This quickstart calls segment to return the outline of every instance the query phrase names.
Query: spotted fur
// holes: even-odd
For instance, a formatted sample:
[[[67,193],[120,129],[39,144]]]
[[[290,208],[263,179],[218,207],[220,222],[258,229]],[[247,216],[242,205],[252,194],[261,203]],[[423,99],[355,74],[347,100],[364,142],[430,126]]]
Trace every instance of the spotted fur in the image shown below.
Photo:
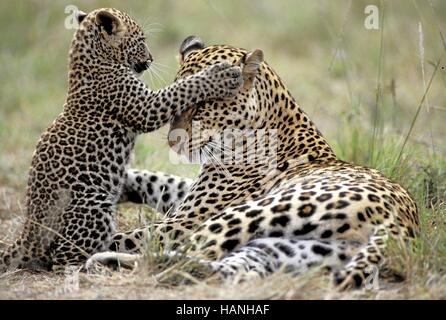
[[[159,213],[172,215],[176,212],[176,208],[184,198],[193,182],[192,179],[180,177],[162,172],[153,172],[146,170],[142,170],[128,169],[122,194],[120,198],[119,202],[145,203],[155,209]]]
[[[114,216],[115,206],[120,198],[124,184],[127,180],[126,166],[138,134],[153,131],[167,123],[175,114],[180,113],[188,106],[209,98],[225,98],[236,93],[243,81],[239,68],[225,63],[212,66],[187,77],[183,77],[165,89],[151,91],[136,76],[149,67],[152,57],[146,44],[144,34],[138,24],[126,14],[115,9],[99,9],[87,14],[78,14],[80,25],[71,43],[69,58],[68,95],[62,112],[41,136],[34,153],[29,173],[27,193],[27,216],[20,238],[0,256],[0,269],[11,267],[47,268],[84,262],[89,256],[104,249],[115,230]]]
[[[210,261],[227,275],[233,267],[263,274],[277,269],[276,265],[294,265],[296,270],[301,270],[305,263],[298,259],[301,253],[292,257],[292,263],[286,263],[286,253],[303,251],[311,254],[318,263],[327,260],[335,267],[335,282],[342,288],[361,286],[373,266],[380,267],[385,260],[385,245],[388,238],[396,239],[402,244],[419,232],[419,218],[415,202],[406,190],[374,169],[348,163],[339,159],[319,130],[299,106],[280,78],[265,61],[259,50],[251,52],[225,45],[204,47],[196,38],[187,38],[182,47],[181,65],[177,75],[179,79],[220,61],[227,60],[241,65],[245,84],[243,90],[232,100],[201,103],[184,113],[171,124],[171,131],[180,128],[190,132],[193,123],[198,121],[201,128],[214,130],[217,135],[227,128],[234,128],[242,132],[265,130],[276,132],[277,152],[255,162],[247,160],[217,165],[207,157],[201,164],[200,173],[174,215],[147,228],[116,235],[110,249],[125,252],[139,252],[144,242],[155,235],[167,247],[180,250],[188,247],[188,253]],[[190,140],[188,145],[176,149],[193,159],[192,153],[201,152],[205,147],[216,143],[215,136],[203,134]],[[137,233],[140,239],[131,245],[131,251],[125,243],[129,238],[134,239]],[[214,154],[224,149],[214,148]],[[188,42],[194,44],[188,51]],[[246,155],[248,148],[240,154]],[[301,245],[308,249],[299,249]]]

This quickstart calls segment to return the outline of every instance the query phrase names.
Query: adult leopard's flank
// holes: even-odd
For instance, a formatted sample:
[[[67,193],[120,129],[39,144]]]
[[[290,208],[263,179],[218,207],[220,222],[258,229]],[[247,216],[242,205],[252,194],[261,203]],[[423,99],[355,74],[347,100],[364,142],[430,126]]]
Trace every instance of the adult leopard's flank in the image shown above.
[[[235,94],[243,82],[239,68],[226,63],[218,64],[181,79],[161,90],[151,91],[136,77],[150,66],[152,58],[145,41],[145,36],[138,24],[126,14],[116,9],[105,8],[92,11],[88,14],[80,12],[77,16],[80,25],[72,40],[69,57],[68,94],[62,112],[41,136],[34,153],[28,179],[26,220],[21,234],[15,243],[0,255],[0,270],[17,267],[42,268],[48,269],[69,264],[79,264],[95,253],[107,247],[109,241],[115,230],[114,216],[115,206],[120,197],[126,176],[126,166],[138,134],[156,130],[168,122],[175,114],[180,113],[188,106],[204,100],[226,98]]]
[[[364,284],[366,278],[386,261],[386,242],[391,237],[403,246],[419,232],[419,217],[415,202],[404,188],[384,176],[377,170],[348,163],[338,159],[329,144],[314,124],[298,105],[280,78],[264,60],[261,50],[251,52],[226,45],[204,46],[199,39],[191,37],[185,40],[180,50],[181,65],[176,77],[180,79],[220,61],[228,60],[241,65],[245,85],[235,98],[224,101],[210,101],[198,104],[195,110],[187,110],[171,124],[171,131],[182,129],[189,133],[198,126],[198,136],[190,135],[188,143],[178,144],[174,141],[170,144],[191,159],[194,153],[203,154],[200,172],[187,194],[182,197],[168,191],[166,198],[180,203],[175,211],[163,220],[149,227],[115,235],[110,250],[125,252],[140,252],[148,239],[155,237],[165,246],[178,250],[189,248],[187,253],[210,261],[211,266],[225,276],[231,276],[241,271],[251,274],[265,275],[282,268],[298,272],[317,264],[323,264],[333,271],[335,283],[341,288],[359,287]],[[124,189],[138,199],[150,198],[158,187],[157,174],[144,171],[131,171]],[[228,145],[223,145],[221,137],[227,130],[238,133],[242,138],[243,148],[234,154],[238,161],[219,161],[217,166],[214,158],[226,153]],[[263,140],[252,143],[248,138],[251,132],[273,132],[277,152],[272,154],[257,153],[255,162],[249,152],[267,147]],[[170,189],[175,190],[175,178],[171,177]]]

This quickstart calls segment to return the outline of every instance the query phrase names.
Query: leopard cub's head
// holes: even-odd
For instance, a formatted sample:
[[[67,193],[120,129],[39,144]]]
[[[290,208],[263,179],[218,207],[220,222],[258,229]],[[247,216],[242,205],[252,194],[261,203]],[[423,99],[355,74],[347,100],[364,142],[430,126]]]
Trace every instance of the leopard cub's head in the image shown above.
[[[104,66],[116,64],[121,64],[128,68],[138,75],[142,74],[150,65],[153,59],[146,43],[146,38],[144,33],[141,28],[130,16],[125,13],[113,8],[102,8],[93,11],[87,14],[81,11],[76,14],[79,27],[74,36],[71,48],[70,56],[73,63],[83,65],[88,68],[91,64],[99,64]]]

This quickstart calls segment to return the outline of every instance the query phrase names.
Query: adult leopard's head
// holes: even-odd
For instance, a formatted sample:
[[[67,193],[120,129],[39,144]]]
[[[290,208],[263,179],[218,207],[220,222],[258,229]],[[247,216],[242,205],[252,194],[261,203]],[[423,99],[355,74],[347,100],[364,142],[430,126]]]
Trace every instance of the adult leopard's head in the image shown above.
[[[264,118],[263,112],[268,101],[268,93],[266,89],[270,86],[268,78],[272,80],[273,71],[263,61],[263,52],[259,50],[250,51],[226,45],[216,45],[205,47],[199,38],[191,36],[184,40],[180,48],[180,68],[177,74],[177,79],[193,74],[211,65],[225,61],[241,65],[244,79],[244,85],[237,95],[233,98],[225,100],[215,100],[199,103],[195,106],[191,106],[186,112],[177,116],[171,124],[169,135],[169,144],[175,152],[186,156],[190,161],[202,161],[203,156],[210,156],[210,149],[217,147],[217,144],[221,144],[221,139],[234,139],[236,135],[243,135],[253,129],[257,129],[262,126]]]
[[[125,13],[113,8],[102,8],[93,11],[87,14],[81,11],[76,14],[79,27],[74,36],[70,53],[71,63],[88,67],[94,64],[106,67],[107,65],[120,64],[128,68],[138,75],[148,68],[153,59],[146,43],[146,38],[140,26],[129,16]]]

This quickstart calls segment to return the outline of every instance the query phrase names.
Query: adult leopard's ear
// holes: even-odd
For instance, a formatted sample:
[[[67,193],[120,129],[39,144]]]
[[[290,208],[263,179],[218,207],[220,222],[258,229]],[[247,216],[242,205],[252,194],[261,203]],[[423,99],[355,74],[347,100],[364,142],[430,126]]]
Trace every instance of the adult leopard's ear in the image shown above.
[[[87,15],[88,14],[82,11],[78,10],[77,12],[76,10],[75,16],[78,23],[79,24],[84,20]]]
[[[107,36],[111,36],[120,37],[125,33],[126,29],[124,23],[116,16],[111,12],[104,10],[100,10],[102,11],[97,12],[95,19],[97,25],[104,31]]]
[[[243,89],[246,90],[250,89],[254,86],[256,76],[260,73],[260,67],[264,59],[263,51],[257,48],[256,50],[249,52],[244,56],[242,58],[238,63],[242,69],[242,74],[244,81]]]
[[[194,51],[203,49],[205,45],[204,44],[202,40],[198,37],[193,35],[188,37],[182,42],[179,52],[180,54],[180,63],[182,64],[186,58],[190,53]]]

